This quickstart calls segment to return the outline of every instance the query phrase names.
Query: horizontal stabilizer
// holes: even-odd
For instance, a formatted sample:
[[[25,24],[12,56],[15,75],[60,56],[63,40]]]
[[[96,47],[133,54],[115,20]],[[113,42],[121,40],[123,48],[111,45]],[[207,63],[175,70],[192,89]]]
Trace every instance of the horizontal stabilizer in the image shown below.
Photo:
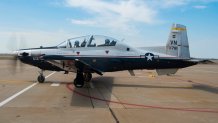
[[[166,46],[157,46],[153,47],[139,47],[139,49],[144,50],[150,51],[153,52],[166,54]]]

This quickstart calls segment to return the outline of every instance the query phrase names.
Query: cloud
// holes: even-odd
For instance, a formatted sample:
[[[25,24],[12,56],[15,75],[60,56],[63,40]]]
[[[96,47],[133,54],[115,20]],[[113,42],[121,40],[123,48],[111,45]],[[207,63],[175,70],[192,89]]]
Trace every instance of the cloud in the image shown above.
[[[96,24],[96,22],[91,20],[83,20],[75,19],[71,19],[71,21],[73,24],[86,25],[92,25]]]
[[[155,4],[155,5],[160,7],[161,8],[169,8],[179,6],[185,5],[191,1],[189,0],[156,0],[152,1],[153,3],[151,4]]]
[[[160,8],[163,8],[159,10],[162,10],[164,7],[164,9],[176,7],[181,6],[187,6],[191,4],[204,4],[202,5],[211,3],[216,2],[218,2],[218,0],[154,0],[148,3],[152,4],[150,5],[153,6]],[[154,7],[153,9],[155,9]]]
[[[71,19],[71,23],[75,24],[105,28],[109,29],[113,31],[124,33],[132,31],[131,32],[131,34],[137,34],[136,26],[133,24],[138,23],[150,24],[155,23],[156,14],[157,14],[156,10],[152,9],[147,3],[141,0],[121,0],[115,1],[95,0],[66,0],[66,3],[68,7],[76,8],[81,9],[91,15],[91,17],[85,19],[75,18]]]
[[[85,21],[76,19],[78,20],[73,19],[72,21],[73,23],[82,24],[92,24],[98,24],[96,25],[102,24],[110,26],[113,24],[122,25],[122,23],[128,24],[130,22],[136,22],[149,23],[153,23],[155,19],[154,19],[156,15],[156,11],[152,9],[144,2],[140,0],[132,0],[124,1],[124,0],[116,2],[109,2],[97,0],[67,0],[67,2],[68,6],[76,8],[81,8],[91,14],[95,15],[92,21],[90,20]],[[94,19],[95,21],[95,22],[93,21]]]
[[[207,7],[208,6],[204,5],[212,2],[217,2],[218,0],[66,0],[65,3],[67,7],[71,7],[71,8],[80,10],[88,16],[77,16],[77,18],[73,17],[72,18],[70,22],[73,24],[75,24],[83,26],[91,26],[99,28],[105,28],[110,31],[113,32],[125,35],[141,35],[138,29],[138,26],[154,24],[156,24],[160,23],[164,21],[159,18],[159,13],[167,9],[173,8],[177,8],[182,9],[182,7],[190,6],[195,8],[198,9],[203,9]],[[197,3],[198,4],[202,4],[201,6],[197,5],[198,6],[192,6]]]
[[[204,5],[195,5],[197,6],[193,6],[193,8],[198,9],[206,9],[208,7]]]
[[[88,13],[88,14],[92,15],[91,18],[86,18],[86,20],[77,18],[74,18],[70,21],[74,24],[88,25],[97,26],[102,25],[111,27],[117,27],[119,28],[125,26],[127,29],[131,27],[127,26],[133,23],[138,23],[151,24],[161,21],[159,20],[158,19],[158,14],[161,10],[169,8],[171,8],[179,6],[184,6],[189,4],[198,2],[199,3],[207,3],[214,2],[218,1],[218,0],[156,0],[152,1],[142,0],[113,0],[109,1],[103,0],[66,0],[66,5],[69,7],[81,9]],[[201,5],[203,6],[194,6],[194,8],[202,9],[206,7],[206,6]]]

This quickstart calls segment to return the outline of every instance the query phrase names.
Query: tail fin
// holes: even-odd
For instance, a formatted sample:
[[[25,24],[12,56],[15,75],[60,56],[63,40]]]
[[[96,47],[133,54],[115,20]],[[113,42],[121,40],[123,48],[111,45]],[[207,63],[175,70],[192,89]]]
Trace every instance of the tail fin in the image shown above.
[[[176,56],[180,58],[182,58],[187,59],[185,58],[190,58],[189,46],[187,34],[186,27],[183,25],[177,24],[173,24],[171,30],[168,40],[166,47],[166,54]]]

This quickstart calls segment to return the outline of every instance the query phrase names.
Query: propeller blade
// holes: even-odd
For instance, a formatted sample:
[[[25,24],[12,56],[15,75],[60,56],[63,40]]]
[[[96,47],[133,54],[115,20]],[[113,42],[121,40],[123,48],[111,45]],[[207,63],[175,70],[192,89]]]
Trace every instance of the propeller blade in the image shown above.
[[[8,62],[10,66],[9,68],[9,72],[13,74],[13,75],[16,74],[17,65],[18,59],[16,55],[12,56],[12,54]]]
[[[7,46],[8,50],[12,52],[16,50],[17,50],[17,43],[18,45],[17,40],[17,36],[14,32],[11,36],[11,38],[10,36],[7,44]]]
[[[10,53],[10,57],[11,56],[9,60],[10,67],[9,71],[11,72],[9,73],[16,74],[18,67],[19,69],[19,70],[21,73],[24,69],[24,65],[23,64],[18,57],[18,54],[16,50],[17,50],[19,45],[19,49],[22,48],[26,48],[26,41],[24,37],[25,36],[19,36],[19,37],[18,39],[16,33],[15,33],[9,38],[8,45],[7,44],[8,48],[12,53]]]

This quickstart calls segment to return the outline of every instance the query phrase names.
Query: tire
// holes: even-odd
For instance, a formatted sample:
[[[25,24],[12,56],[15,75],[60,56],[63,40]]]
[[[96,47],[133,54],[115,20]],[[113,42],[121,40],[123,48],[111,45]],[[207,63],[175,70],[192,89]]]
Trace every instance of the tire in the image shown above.
[[[74,86],[77,88],[82,88],[84,85],[84,81],[78,80],[80,79],[75,79],[74,82]]]
[[[84,79],[83,74],[77,74],[77,76],[74,81],[74,83],[75,87],[80,88],[82,88],[84,85]]]
[[[42,75],[39,75],[37,79],[39,83],[44,83],[45,79],[46,78]]]

